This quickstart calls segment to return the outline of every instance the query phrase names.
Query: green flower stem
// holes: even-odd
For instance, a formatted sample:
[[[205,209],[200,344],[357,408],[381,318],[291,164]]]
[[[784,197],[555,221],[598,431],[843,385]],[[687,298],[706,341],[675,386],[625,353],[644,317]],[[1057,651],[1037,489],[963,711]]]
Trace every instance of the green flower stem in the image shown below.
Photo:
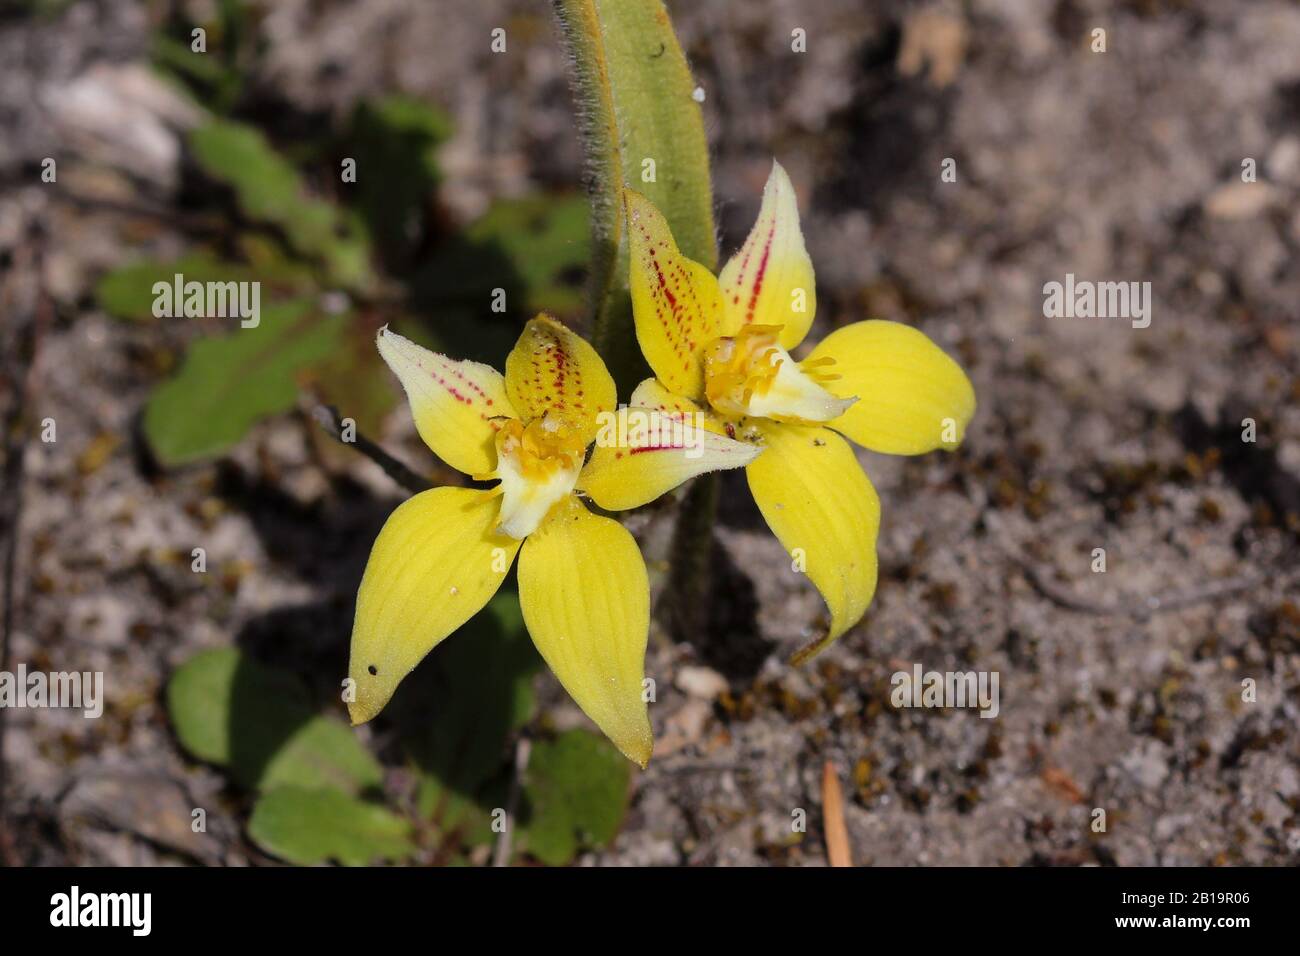
[[[590,274],[589,309],[592,339],[625,396],[648,373],[636,343],[628,290],[628,256],[624,233],[622,191],[625,184],[648,196],[666,217],[683,254],[713,269],[717,261],[707,143],[693,79],[661,0],[553,0],[570,63],[577,118],[586,154],[588,184],[592,202],[593,253]]]
[[[681,504],[670,547],[670,565],[666,592],[670,600],[668,624],[676,640],[703,633],[708,624],[708,594],[712,586],[711,562],[712,532],[720,491],[719,473],[710,473],[696,478],[688,488]]]

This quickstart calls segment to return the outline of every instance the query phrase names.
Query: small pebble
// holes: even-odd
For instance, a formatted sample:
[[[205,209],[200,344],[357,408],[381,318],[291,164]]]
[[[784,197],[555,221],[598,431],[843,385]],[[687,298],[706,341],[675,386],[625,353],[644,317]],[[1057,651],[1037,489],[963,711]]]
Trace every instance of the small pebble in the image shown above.
[[[709,668],[700,666],[686,666],[678,669],[674,678],[674,684],[680,690],[690,696],[706,700],[714,700],[728,689],[727,681],[721,674]]]

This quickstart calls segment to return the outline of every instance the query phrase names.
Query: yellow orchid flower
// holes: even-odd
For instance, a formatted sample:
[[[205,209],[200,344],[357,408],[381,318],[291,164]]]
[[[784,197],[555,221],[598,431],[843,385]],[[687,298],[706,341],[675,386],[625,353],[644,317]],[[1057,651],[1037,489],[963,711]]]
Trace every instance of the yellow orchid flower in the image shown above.
[[[766,449],[745,468],[749,487],[767,524],[822,594],[831,613],[828,632],[795,655],[796,663],[820,651],[861,619],[873,596],[877,578],[876,542],[880,516],[878,497],[845,437],[878,452],[913,455],[958,445],[975,410],[974,390],[961,368],[922,333],[904,324],[866,320],[833,331],[799,363],[788,354],[806,337],[815,313],[814,273],[801,233],[795,193],[786,172],[774,161],[757,220],[745,242],[716,279],[707,268],[681,255],[663,215],[643,195],[625,190],[630,257],[630,283],[637,339],[656,377],[640,384],[631,399],[633,405],[706,414],[706,427]]]
[[[653,742],[642,686],[649,621],[649,592],[646,568],[632,535],[616,521],[593,513],[576,497],[579,493],[608,511],[638,507],[697,474],[749,464],[761,450],[657,410],[616,407],[615,385],[602,360],[586,341],[544,314],[530,321],[507,359],[505,376],[485,364],[449,359],[385,329],[378,335],[378,351],[403,384],[420,436],[443,461],[472,477],[499,482],[488,490],[446,486],[417,494],[393,511],[375,542],[358,592],[348,671],[354,692],[348,710],[355,725],[380,713],[401,681],[430,650],[482,608],[496,591],[519,553],[518,587],[525,624],[539,652],[573,699],[627,757],[645,767]]]

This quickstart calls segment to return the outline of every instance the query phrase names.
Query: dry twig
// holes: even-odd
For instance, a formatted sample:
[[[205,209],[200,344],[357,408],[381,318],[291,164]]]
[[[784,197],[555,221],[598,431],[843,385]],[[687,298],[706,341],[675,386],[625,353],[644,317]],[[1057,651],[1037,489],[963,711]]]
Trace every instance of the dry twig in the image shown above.
[[[499,867],[509,866],[512,854],[512,837],[516,824],[516,818],[523,777],[527,767],[531,751],[531,742],[528,737],[521,735],[516,743],[515,756],[506,807],[506,826],[499,835],[493,852],[493,865]]]
[[[344,437],[345,421],[333,406],[318,404],[312,410],[312,415],[322,429],[340,442],[355,449],[373,461],[396,483],[414,495],[434,487],[429,481],[389,454],[375,443],[356,431],[350,440]]]
[[[823,822],[829,865],[833,867],[851,867],[852,863],[849,839],[844,814],[844,804],[841,786],[833,762],[829,761],[824,762],[822,786]]]

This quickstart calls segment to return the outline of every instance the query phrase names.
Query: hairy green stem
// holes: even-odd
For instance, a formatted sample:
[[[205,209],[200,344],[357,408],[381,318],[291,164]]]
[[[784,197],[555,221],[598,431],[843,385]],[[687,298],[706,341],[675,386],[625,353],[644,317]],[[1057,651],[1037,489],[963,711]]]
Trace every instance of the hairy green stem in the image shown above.
[[[669,626],[675,639],[681,640],[704,632],[708,625],[708,593],[712,586],[710,553],[712,548],[712,530],[720,492],[720,477],[716,472],[697,477],[686,491],[677,519],[670,548],[670,565],[666,592],[669,600]]]
[[[591,337],[625,396],[647,372],[637,346],[628,291],[628,258],[624,230],[622,192],[625,185],[645,194],[666,216],[682,253],[714,269],[717,259],[708,153],[700,107],[694,96],[695,85],[662,0],[553,0],[570,65],[577,120],[586,155],[588,188],[592,199],[593,255],[588,293]]]

